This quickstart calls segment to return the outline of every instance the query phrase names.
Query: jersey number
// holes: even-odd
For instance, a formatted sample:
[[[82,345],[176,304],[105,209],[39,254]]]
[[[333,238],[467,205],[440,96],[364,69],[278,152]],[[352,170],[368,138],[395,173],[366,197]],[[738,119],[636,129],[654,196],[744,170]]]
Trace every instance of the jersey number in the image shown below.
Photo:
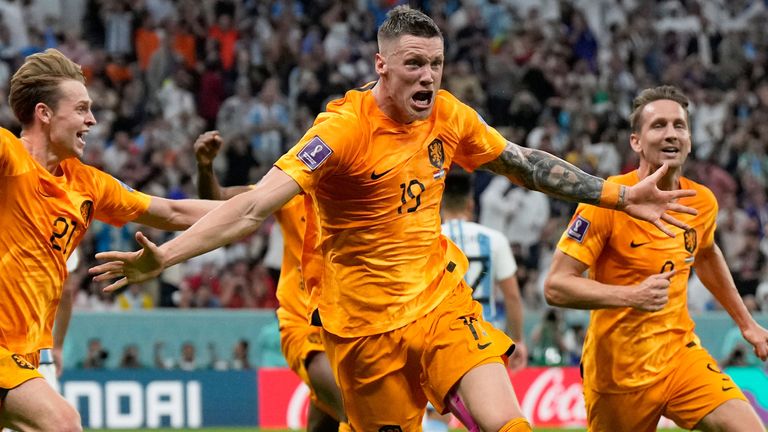
[[[471,268],[473,263],[479,263],[481,267],[475,278],[470,284],[471,288],[474,290],[488,277],[490,277],[489,273],[490,267],[490,256],[480,256],[476,257],[467,257]]]
[[[403,182],[400,186],[401,190],[401,201],[402,205],[398,208],[398,214],[402,214],[404,209],[406,212],[411,213],[415,212],[421,204],[421,200],[420,195],[425,191],[425,187],[422,183],[415,179],[412,179],[407,185]],[[412,200],[415,199],[415,204],[411,207],[405,207],[409,200]]]
[[[51,245],[54,250],[62,251],[63,254],[66,254],[71,242],[73,235],[76,231],[77,225],[77,221],[70,221],[63,217],[58,217],[53,223],[53,233],[50,239]],[[64,244],[63,248],[60,244]],[[66,242],[64,239],[66,236]]]

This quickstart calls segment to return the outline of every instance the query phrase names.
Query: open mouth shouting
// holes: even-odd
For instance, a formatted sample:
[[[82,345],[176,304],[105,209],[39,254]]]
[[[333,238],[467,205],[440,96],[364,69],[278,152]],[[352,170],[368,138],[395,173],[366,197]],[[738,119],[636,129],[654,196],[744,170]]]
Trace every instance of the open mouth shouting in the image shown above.
[[[412,100],[413,104],[417,110],[426,110],[430,108],[432,104],[434,93],[433,91],[418,91],[412,96]]]

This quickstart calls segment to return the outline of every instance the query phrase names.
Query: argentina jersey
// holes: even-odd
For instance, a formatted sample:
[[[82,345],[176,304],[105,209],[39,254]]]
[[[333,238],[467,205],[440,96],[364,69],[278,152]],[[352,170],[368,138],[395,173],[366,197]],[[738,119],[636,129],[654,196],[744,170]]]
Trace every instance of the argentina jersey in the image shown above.
[[[505,328],[505,312],[503,295],[497,287],[497,283],[516,274],[517,266],[506,238],[502,233],[474,222],[457,219],[446,220],[442,227],[442,233],[453,241],[466,256],[469,262],[469,266],[465,276],[465,281],[473,290],[473,298],[483,305],[483,318],[501,330]]]

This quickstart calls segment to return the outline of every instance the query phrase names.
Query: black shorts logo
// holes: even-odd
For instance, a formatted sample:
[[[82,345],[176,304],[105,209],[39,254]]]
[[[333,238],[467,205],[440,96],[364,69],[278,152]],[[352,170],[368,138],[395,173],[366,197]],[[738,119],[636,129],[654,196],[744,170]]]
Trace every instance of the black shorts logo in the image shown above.
[[[386,425],[381,427],[380,427],[378,431],[381,432],[403,432],[401,427],[398,425]]]
[[[33,370],[36,368],[24,358],[18,354],[14,354],[10,357],[16,362],[17,366],[18,366],[23,369]]]

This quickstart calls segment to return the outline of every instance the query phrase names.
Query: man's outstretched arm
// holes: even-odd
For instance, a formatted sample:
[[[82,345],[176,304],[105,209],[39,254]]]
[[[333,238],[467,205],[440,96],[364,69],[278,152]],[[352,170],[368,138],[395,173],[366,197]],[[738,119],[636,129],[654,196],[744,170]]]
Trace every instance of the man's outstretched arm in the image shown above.
[[[695,191],[689,190],[664,191],[657,188],[657,183],[666,172],[666,165],[633,186],[629,187],[606,181],[586,173],[569,163],[544,151],[522,147],[510,141],[498,158],[479,167],[507,177],[516,184],[565,200],[580,202],[623,211],[632,216],[652,223],[669,236],[674,236],[673,232],[663,222],[685,229],[689,227],[666,212],[672,211],[691,214],[696,214],[696,210],[676,203],[676,199],[695,195]]]
[[[256,231],[266,217],[282,206],[301,191],[300,187],[293,179],[278,168],[272,168],[268,174],[250,191],[237,196],[225,202],[202,218],[190,228],[177,237],[159,247],[155,245],[138,232],[136,238],[143,249],[133,252],[121,252],[115,251],[99,253],[95,258],[108,262],[91,268],[90,272],[96,281],[118,280],[105,288],[106,291],[112,291],[132,283],[139,283],[157,276],[166,268],[244,237]]]

